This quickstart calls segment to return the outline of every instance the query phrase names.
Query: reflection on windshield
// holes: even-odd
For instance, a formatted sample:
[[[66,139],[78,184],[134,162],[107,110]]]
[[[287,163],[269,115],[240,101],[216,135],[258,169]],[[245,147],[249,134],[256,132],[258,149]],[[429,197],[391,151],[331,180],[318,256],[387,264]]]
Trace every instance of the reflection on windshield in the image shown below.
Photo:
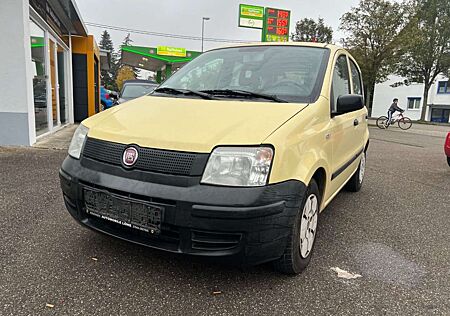
[[[229,48],[210,51],[198,57],[181,69],[165,82],[161,87],[199,91],[234,90],[241,90],[278,97],[290,101],[307,101],[311,98],[317,84],[321,83],[324,71],[323,67],[328,55],[328,50],[323,48],[294,46],[249,46],[251,47]]]
[[[125,85],[122,94],[122,98],[137,98],[141,96],[145,95],[153,91],[157,85],[147,85],[131,84],[127,84],[129,85]]]

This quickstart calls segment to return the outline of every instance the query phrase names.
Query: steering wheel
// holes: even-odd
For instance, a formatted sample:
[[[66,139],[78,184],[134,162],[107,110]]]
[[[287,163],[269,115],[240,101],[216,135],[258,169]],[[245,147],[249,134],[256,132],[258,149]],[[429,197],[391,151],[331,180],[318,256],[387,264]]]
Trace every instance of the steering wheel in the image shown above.
[[[292,86],[299,90],[303,93],[305,94],[309,94],[309,90],[304,86],[306,85],[302,85],[294,81],[288,80],[282,80],[273,85],[269,87],[270,91],[271,89],[275,89],[282,86]]]

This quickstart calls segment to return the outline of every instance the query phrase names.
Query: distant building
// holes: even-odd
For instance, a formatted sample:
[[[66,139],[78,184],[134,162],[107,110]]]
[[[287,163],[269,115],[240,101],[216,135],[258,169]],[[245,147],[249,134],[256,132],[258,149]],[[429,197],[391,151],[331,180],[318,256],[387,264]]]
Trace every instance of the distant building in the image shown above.
[[[415,83],[407,83],[404,78],[396,76],[389,76],[388,81],[376,85],[375,87],[372,114],[372,117],[377,117],[385,115],[394,98],[398,98],[400,107],[406,110],[405,115],[409,117],[413,120],[420,120],[423,100],[423,93],[424,85]],[[435,83],[430,89],[428,99],[428,106],[426,120],[434,122],[450,122],[450,84],[449,79],[443,76],[438,76]]]

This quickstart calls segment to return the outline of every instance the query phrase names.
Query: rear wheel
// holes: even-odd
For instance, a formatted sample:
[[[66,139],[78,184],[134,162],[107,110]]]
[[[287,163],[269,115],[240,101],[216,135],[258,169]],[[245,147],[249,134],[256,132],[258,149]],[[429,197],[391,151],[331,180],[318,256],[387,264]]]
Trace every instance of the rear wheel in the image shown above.
[[[376,124],[380,129],[386,129],[387,127],[388,117],[384,116],[382,116],[377,119]]]
[[[310,262],[315,243],[321,199],[317,183],[313,178],[310,183],[306,191],[306,193],[301,206],[295,219],[294,224],[291,230],[286,247],[282,256],[274,262],[274,266],[277,271],[286,274],[295,275],[301,273],[307,266]]]
[[[447,161],[449,166],[450,166],[450,157],[447,157]]]
[[[403,117],[398,121],[398,125],[400,129],[405,130],[410,129],[412,125],[412,120],[407,117]]]
[[[356,172],[355,173],[346,184],[345,189],[351,192],[359,192],[362,186],[365,174],[366,164],[366,154],[367,153],[363,152],[361,158],[360,163]]]

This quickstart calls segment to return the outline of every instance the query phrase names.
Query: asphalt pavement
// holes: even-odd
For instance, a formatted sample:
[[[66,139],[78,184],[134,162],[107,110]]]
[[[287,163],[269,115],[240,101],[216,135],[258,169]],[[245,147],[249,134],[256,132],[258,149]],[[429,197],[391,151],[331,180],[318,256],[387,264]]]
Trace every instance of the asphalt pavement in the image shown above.
[[[360,193],[341,192],[321,215],[315,252],[310,265],[302,275],[291,277],[278,274],[268,264],[244,270],[203,259],[171,254],[135,245],[96,233],[79,226],[65,210],[59,185],[58,170],[66,154],[65,150],[31,148],[0,148],[0,315],[301,315],[450,315],[450,169],[443,153],[443,138],[396,130],[380,130],[372,128],[365,183]],[[339,278],[333,270],[334,266],[362,276],[351,280]]]

